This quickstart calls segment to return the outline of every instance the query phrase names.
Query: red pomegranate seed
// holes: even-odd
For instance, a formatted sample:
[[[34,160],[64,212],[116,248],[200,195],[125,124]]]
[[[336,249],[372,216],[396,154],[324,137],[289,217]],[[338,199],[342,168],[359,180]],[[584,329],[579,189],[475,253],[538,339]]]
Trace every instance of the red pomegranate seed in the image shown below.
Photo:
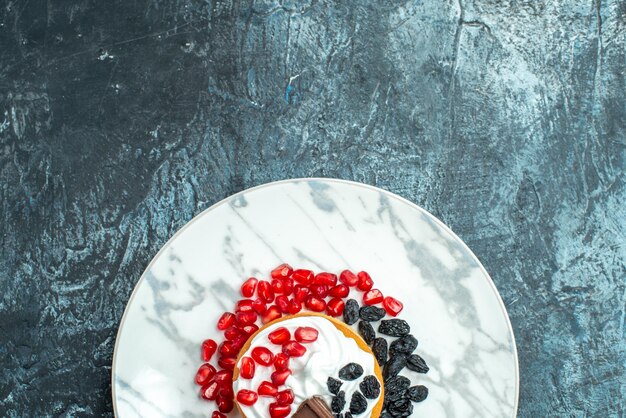
[[[394,317],[398,315],[402,310],[403,308],[403,304],[398,300],[392,297],[388,296],[384,298],[383,302],[383,306],[386,311],[389,315]]]
[[[267,310],[261,317],[263,324],[266,324],[272,321],[281,317],[282,315],[280,309],[275,305],[271,305]]]
[[[242,299],[237,302],[236,305],[235,311],[236,313],[241,312],[246,312],[253,311],[253,301],[249,299]]]
[[[291,277],[292,279],[301,284],[306,285],[310,284],[314,276],[312,271],[310,270],[299,269],[294,271],[292,276]]]
[[[291,406],[289,405],[281,405],[276,402],[270,404],[269,408],[270,416],[272,418],[284,418],[288,416],[290,414],[291,410]]]
[[[241,359],[240,372],[240,376],[246,379],[250,379],[254,377],[255,371],[255,363],[253,359],[249,357],[246,356]]]
[[[260,346],[254,348],[251,353],[252,358],[258,363],[264,366],[268,366],[272,364],[274,360],[274,355],[269,349],[265,347]]]
[[[285,354],[289,355],[291,357],[300,357],[305,354],[306,350],[306,349],[303,345],[296,341],[289,341],[282,346],[282,352]]]
[[[228,413],[232,411],[233,409],[233,402],[232,398],[222,397],[223,396],[218,396],[216,401],[219,411],[223,413]]]
[[[287,389],[277,393],[276,398],[277,403],[281,405],[288,405],[292,404],[295,398],[293,391],[291,389]]]
[[[237,360],[235,357],[221,357],[218,361],[218,365],[223,369],[230,371],[234,370],[235,365]]]
[[[257,288],[257,293],[260,298],[265,302],[267,303],[271,303],[274,299],[274,292],[270,283],[262,280],[258,283]]]
[[[271,272],[271,277],[274,279],[279,279],[289,277],[293,272],[293,270],[291,266],[285,263],[280,265],[273,270]]]
[[[327,285],[312,285],[310,286],[311,294],[313,295],[321,298],[325,298],[328,294],[329,288]]]
[[[377,289],[372,289],[368,291],[363,295],[363,303],[366,305],[374,305],[382,302],[384,298],[384,297],[381,291]]]
[[[200,366],[196,374],[195,379],[196,383],[201,386],[207,384],[211,378],[215,375],[216,371],[215,367],[207,363]]]
[[[307,297],[310,293],[310,289],[306,287],[299,285],[295,287],[294,294],[294,300],[301,303],[304,302]]]
[[[253,301],[253,307],[254,311],[261,315],[267,310],[267,306],[265,302],[260,298],[258,298]]]
[[[362,290],[363,291],[369,291],[373,286],[373,281],[368,273],[364,271],[362,271],[357,274],[358,278],[358,282],[357,285],[358,289]]]
[[[276,297],[275,302],[276,306],[278,306],[282,313],[286,313],[288,312],[289,300],[286,295],[280,295]]]
[[[243,326],[252,324],[257,320],[258,316],[256,312],[252,311],[248,312],[238,312],[236,315],[236,320],[237,324]]]
[[[223,355],[225,357],[235,357],[239,351],[234,348],[233,343],[232,341],[225,341],[220,344],[219,349],[219,353]]]
[[[358,282],[358,278],[355,274],[348,270],[345,270],[341,272],[339,279],[343,284],[347,286],[352,287],[356,286]]]
[[[349,294],[349,287],[343,284],[339,284],[339,285],[333,287],[329,290],[328,295],[332,297],[336,297],[341,298],[347,297]]]
[[[283,353],[279,353],[275,356],[274,367],[276,371],[284,371],[288,369],[289,367],[289,363],[290,357],[287,355]]]
[[[235,321],[235,316],[234,314],[229,312],[225,312],[219,319],[217,324],[217,328],[222,331],[233,325]]]
[[[232,386],[232,383],[229,382],[222,385],[219,391],[218,396],[219,398],[219,396],[232,399],[233,397],[234,399],[234,394]]]
[[[283,294],[284,290],[284,284],[282,280],[277,279],[273,279],[271,282],[271,286],[274,293],[275,294]]]
[[[318,273],[314,278],[312,282],[313,284],[331,286],[335,286],[337,282],[337,276],[334,274],[326,272],[321,272],[323,273]]]
[[[241,294],[245,297],[249,298],[253,296],[257,286],[258,280],[257,278],[251,277],[242,284],[241,289]]]
[[[213,411],[212,416],[210,417],[215,418],[226,418],[228,417],[224,414],[218,411]]]
[[[277,387],[283,385],[288,377],[291,375],[291,372],[288,368],[287,370],[281,371],[274,371],[271,375],[271,379],[273,384]]]
[[[287,312],[292,315],[294,315],[301,311],[302,307],[301,303],[296,300],[293,299],[289,301],[289,306],[288,304]]]
[[[306,300],[305,305],[309,310],[316,312],[323,312],[326,307],[326,302],[318,297],[311,295],[309,296],[308,296]]]
[[[234,326],[230,327],[224,331],[224,337],[228,340],[233,340],[240,336],[241,336],[242,332],[240,329]]]
[[[327,314],[330,316],[335,317],[339,316],[343,314],[345,308],[345,304],[342,298],[334,298],[330,300],[329,300],[327,304]]]
[[[221,370],[217,372],[213,378],[213,380],[220,382],[220,383],[233,381],[232,380],[232,371],[226,370]]]
[[[283,282],[283,294],[288,296],[292,293],[295,285],[294,280],[290,278],[286,278],[282,280]]]
[[[232,341],[232,348],[238,353],[245,344],[247,340],[247,336],[243,335],[239,337]]]
[[[249,336],[255,333],[260,328],[255,324],[251,324],[243,327],[242,328],[243,333],[247,336]]]
[[[205,399],[210,400],[215,400],[217,397],[220,386],[219,382],[215,380],[212,380],[211,382],[206,385],[202,386],[201,390],[200,391],[200,396]]]
[[[215,352],[217,348],[217,344],[215,341],[211,339],[206,339],[208,340],[203,341],[201,348],[201,356],[202,360],[206,362],[210,361],[211,358]]]
[[[265,396],[272,397],[276,395],[278,391],[277,387],[272,383],[268,381],[263,381],[259,386],[257,390],[258,394],[261,396]]]
[[[237,396],[237,401],[241,404],[248,406],[251,406],[255,404],[258,399],[258,394],[255,392],[250,390],[242,389],[238,391]]]
[[[295,332],[294,335],[297,342],[309,343],[317,340],[319,334],[318,330],[312,327],[298,327]]]
[[[279,345],[281,345],[286,342],[290,340],[291,336],[291,335],[288,329],[284,327],[280,327],[268,334],[268,339],[273,343]]]

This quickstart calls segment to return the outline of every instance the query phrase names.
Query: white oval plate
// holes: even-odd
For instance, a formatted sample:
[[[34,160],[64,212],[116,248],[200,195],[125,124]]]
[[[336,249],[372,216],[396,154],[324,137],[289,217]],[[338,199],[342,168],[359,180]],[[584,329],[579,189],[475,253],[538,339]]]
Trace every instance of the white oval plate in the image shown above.
[[[419,344],[418,351],[430,366],[429,374],[419,375],[420,383],[430,388],[429,398],[415,406],[413,415],[427,417],[516,417],[519,384],[517,356],[513,334],[505,308],[490,277],[468,247],[441,222],[411,202],[383,190],[357,183],[327,179],[300,179],[272,183],[249,189],[225,199],[197,216],[171,238],[152,261],[137,284],[124,313],[117,338],[112,367],[113,404],[117,417],[208,417],[215,405],[200,399],[193,378],[200,361],[199,348],[202,340],[216,334],[215,323],[223,311],[232,309],[243,280],[250,276],[262,277],[282,261],[295,267],[338,272],[346,268],[368,271],[382,291],[403,301],[406,306],[401,316],[409,321]]]

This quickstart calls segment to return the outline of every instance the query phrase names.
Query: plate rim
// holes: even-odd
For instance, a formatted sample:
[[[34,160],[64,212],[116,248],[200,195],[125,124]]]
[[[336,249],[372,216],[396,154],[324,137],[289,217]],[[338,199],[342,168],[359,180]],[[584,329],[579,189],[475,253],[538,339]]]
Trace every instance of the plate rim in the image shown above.
[[[189,227],[208,212],[246,193],[274,186],[291,183],[312,182],[324,182],[341,184],[363,188],[378,192],[388,197],[409,205],[430,218],[464,248],[470,255],[486,278],[489,285],[497,300],[506,321],[512,343],[515,368],[515,397],[513,407],[513,418],[517,417],[519,402],[520,381],[519,368],[519,361],[514,331],[506,307],[498,290],[492,278],[478,258],[465,242],[442,221],[425,209],[413,202],[397,194],[375,186],[355,181],[335,178],[317,177],[304,177],[279,180],[270,182],[247,188],[226,197],[211,205],[194,216],[173,234],[152,258],[143,271],[139,279],[135,284],[126,304],[116,332],[111,369],[111,394],[114,417],[118,416],[116,397],[116,366],[120,336],[129,310],[129,306],[136,296],[139,287],[144,281],[148,272],[156,261],[170,244]]]

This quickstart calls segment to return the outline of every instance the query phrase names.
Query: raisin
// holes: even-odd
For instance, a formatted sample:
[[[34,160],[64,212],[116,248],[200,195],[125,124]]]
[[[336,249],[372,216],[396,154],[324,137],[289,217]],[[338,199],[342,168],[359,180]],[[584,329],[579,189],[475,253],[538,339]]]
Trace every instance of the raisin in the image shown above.
[[[413,411],[413,406],[410,401],[410,399],[402,398],[389,403],[387,410],[389,411],[392,416],[397,417],[407,417],[411,415]]]
[[[329,392],[336,395],[339,391],[342,385],[342,381],[332,378],[334,377],[329,377],[327,380],[327,385]]]
[[[374,338],[372,345],[372,350],[378,362],[379,366],[383,367],[387,360],[388,349],[388,345],[387,341],[383,338]]]
[[[370,345],[373,341],[376,335],[374,329],[370,323],[366,321],[360,321],[358,325],[358,327],[359,333],[367,344]]]
[[[345,393],[344,391],[339,391],[336,396],[333,397],[331,403],[331,408],[332,412],[336,413],[340,413],[344,408],[345,404],[346,404]]]
[[[384,411],[380,414],[379,418],[390,418],[393,416],[390,413],[385,410],[386,411]]]
[[[360,308],[359,315],[362,320],[371,322],[380,320],[386,315],[386,311],[382,308],[374,306],[365,306]]]
[[[405,394],[411,383],[409,379],[404,376],[396,376],[385,381],[385,402],[389,403],[404,397]]]
[[[353,325],[358,321],[359,315],[359,306],[358,302],[354,299],[349,299],[345,304],[344,312],[343,314],[344,322],[349,325]]]
[[[351,418],[353,417],[351,412],[347,411],[345,412],[343,417],[346,418]]]
[[[383,376],[385,381],[388,379],[398,375],[398,374],[406,365],[407,360],[405,355],[397,354],[391,356],[389,360],[386,363],[383,369]]]
[[[367,401],[365,397],[360,392],[356,391],[352,396],[350,403],[349,409],[350,413],[355,415],[360,414],[366,411],[367,407]]]
[[[407,391],[407,396],[411,401],[416,402],[421,402],[427,398],[429,392],[427,387],[422,385],[411,386]]]
[[[400,337],[409,334],[410,328],[409,324],[405,321],[401,319],[392,319],[388,320],[382,320],[378,328],[378,331],[383,334],[395,337]]]
[[[359,387],[364,396],[369,399],[376,399],[380,394],[380,383],[376,377],[377,376],[370,375],[366,376],[360,384]]]
[[[407,362],[407,368],[416,372],[421,373],[426,373],[430,370],[424,359],[420,356],[416,354],[413,354],[408,357]]]
[[[345,380],[355,380],[363,374],[363,370],[362,366],[356,363],[350,363],[343,367],[339,371],[339,375],[340,379]]]
[[[414,351],[418,344],[417,339],[411,335],[406,335],[397,339],[391,343],[389,349],[389,353],[392,357],[397,354],[401,354],[408,355]]]

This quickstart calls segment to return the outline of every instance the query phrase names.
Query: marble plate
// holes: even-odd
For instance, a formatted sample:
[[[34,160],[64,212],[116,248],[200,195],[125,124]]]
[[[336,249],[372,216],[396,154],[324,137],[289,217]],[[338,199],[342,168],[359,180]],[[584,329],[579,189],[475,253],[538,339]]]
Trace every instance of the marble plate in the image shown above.
[[[246,277],[267,275],[269,270],[283,261],[298,267],[339,272],[343,269],[368,270],[383,293],[393,295],[405,302],[403,317],[409,319],[414,334],[420,342],[418,349],[432,369],[420,381],[431,389],[428,399],[415,407],[413,416],[436,417],[516,417],[519,384],[517,357],[512,329],[502,301],[490,277],[468,247],[441,222],[411,202],[385,191],[358,183],[326,179],[304,179],[277,182],[253,188],[227,198],[198,215],[176,234],[156,255],[137,284],[123,316],[116,344],[112,370],[113,404],[117,417],[208,417],[213,405],[199,399],[193,377],[200,363],[199,348],[201,341],[210,335],[221,312],[232,309],[241,282]]]

